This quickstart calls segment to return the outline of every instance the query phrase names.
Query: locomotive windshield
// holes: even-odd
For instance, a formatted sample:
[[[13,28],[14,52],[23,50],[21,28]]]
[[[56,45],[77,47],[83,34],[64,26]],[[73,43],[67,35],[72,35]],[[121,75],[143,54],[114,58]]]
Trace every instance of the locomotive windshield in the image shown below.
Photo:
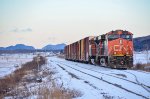
[[[109,41],[112,40],[118,39],[120,37],[119,34],[110,34],[112,35],[108,35],[108,39]]]
[[[128,34],[121,34],[120,37],[121,38],[128,40],[132,40],[132,35]]]
[[[108,39],[109,41],[114,40],[120,38],[121,38],[132,41],[132,35],[128,34],[120,34],[122,35],[116,34],[110,34],[112,35],[108,35]]]

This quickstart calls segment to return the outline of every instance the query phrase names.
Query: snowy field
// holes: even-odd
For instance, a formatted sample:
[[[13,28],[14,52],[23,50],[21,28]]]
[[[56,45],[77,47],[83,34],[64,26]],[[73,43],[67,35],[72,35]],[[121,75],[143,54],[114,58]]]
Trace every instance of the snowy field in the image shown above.
[[[27,62],[32,60],[34,56],[31,52],[31,54],[27,53],[28,54],[4,54],[0,55],[0,78],[5,76],[13,72],[13,71],[21,66],[21,64],[23,64]]]
[[[81,97],[77,97],[77,99],[150,99],[150,73],[148,72],[143,71],[127,70],[119,70],[101,67],[93,65],[81,63],[76,62],[68,61],[62,58],[59,58],[52,53],[41,53],[42,55],[47,56],[47,64],[45,64],[42,68],[42,70],[51,70],[55,72],[55,73],[52,78],[57,78],[56,81],[58,85],[63,85],[64,88],[79,91],[82,95]],[[0,77],[2,77],[12,72],[17,68],[19,68],[22,64],[26,62],[31,61],[34,55],[32,54],[5,54],[0,56]],[[140,52],[142,53],[137,52],[134,56],[134,64],[135,64],[141,61],[142,63],[146,63],[149,61],[147,61],[143,58],[145,54],[146,53]],[[50,82],[46,76],[40,84],[42,85],[46,84],[46,85]],[[38,86],[38,84],[34,83],[33,84],[35,88],[33,86],[33,90]],[[29,98],[34,99],[33,95]],[[31,91],[32,89],[32,88],[28,87]],[[32,84],[30,84],[27,86],[31,86]]]
[[[150,51],[143,51],[141,52],[134,52],[134,64],[140,63],[145,64],[150,63]]]
[[[150,73],[142,71],[126,70],[118,70],[107,68],[96,66],[88,64],[84,64],[75,62],[69,61],[55,57],[49,57],[48,60],[48,64],[52,64],[51,65],[47,65],[56,69],[58,73],[57,74],[56,76],[60,77],[63,83],[64,87],[80,90],[82,93],[83,94],[81,98],[80,96],[79,99],[108,99],[106,98],[111,99],[150,99]]]

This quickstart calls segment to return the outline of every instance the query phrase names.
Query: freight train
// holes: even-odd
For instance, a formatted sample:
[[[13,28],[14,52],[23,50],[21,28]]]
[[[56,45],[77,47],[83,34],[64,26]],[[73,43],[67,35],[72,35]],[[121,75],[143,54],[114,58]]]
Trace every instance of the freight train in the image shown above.
[[[133,65],[133,35],[131,32],[122,30],[114,30],[116,31],[111,31],[107,33],[97,36],[90,36],[75,42],[64,47],[66,48],[64,49],[65,55],[65,59],[79,62],[91,63],[92,64],[97,64],[101,66],[104,66],[112,68],[131,68]]]

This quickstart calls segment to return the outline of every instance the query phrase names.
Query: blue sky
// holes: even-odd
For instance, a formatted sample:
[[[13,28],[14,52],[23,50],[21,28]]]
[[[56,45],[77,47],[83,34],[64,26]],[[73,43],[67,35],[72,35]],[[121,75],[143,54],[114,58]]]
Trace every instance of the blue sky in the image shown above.
[[[136,37],[149,35],[150,27],[150,0],[0,0],[0,46],[4,46],[13,45],[20,43],[31,45],[35,46],[36,48],[40,48],[48,44],[66,43],[68,44],[76,41],[87,36],[101,35],[108,32],[112,30],[120,29],[127,30],[133,33],[135,38]]]

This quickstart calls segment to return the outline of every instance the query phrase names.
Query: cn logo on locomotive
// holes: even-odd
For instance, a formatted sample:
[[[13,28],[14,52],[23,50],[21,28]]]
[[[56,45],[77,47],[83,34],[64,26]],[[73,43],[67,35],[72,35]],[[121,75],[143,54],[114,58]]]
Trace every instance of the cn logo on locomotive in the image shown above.
[[[132,50],[131,46],[126,45],[128,46],[125,47],[124,45],[114,45],[113,49],[115,50],[113,51],[123,51],[121,50],[127,51],[131,50],[132,52]]]

